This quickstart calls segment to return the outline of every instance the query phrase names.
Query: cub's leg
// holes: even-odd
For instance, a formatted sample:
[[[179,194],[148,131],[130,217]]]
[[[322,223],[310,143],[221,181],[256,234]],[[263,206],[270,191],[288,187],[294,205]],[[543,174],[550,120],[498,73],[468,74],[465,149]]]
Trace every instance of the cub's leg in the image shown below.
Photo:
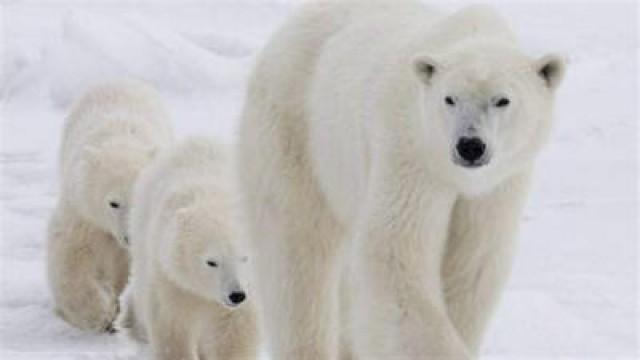
[[[233,360],[254,360],[258,359],[258,353],[259,341],[257,325],[255,315],[252,311],[245,311],[248,309],[242,308],[234,311],[231,315],[225,314],[216,317],[205,326],[205,331],[201,332],[202,341],[213,346],[211,347],[204,346],[205,354],[202,354],[202,360],[220,360],[224,359]]]
[[[184,302],[179,290],[173,289],[173,285],[155,283],[155,288],[150,292],[146,308],[146,326],[154,360],[199,360],[196,340],[194,336],[194,328],[198,322],[197,316],[201,313],[188,302]]]
[[[56,311],[64,320],[81,329],[102,332],[114,332],[113,322],[118,313],[117,291],[108,280],[109,276],[105,273],[103,263],[103,254],[100,250],[106,244],[115,243],[114,239],[107,233],[92,226],[71,213],[59,208],[54,213],[49,225],[48,240],[48,270],[49,282],[53,295]]]

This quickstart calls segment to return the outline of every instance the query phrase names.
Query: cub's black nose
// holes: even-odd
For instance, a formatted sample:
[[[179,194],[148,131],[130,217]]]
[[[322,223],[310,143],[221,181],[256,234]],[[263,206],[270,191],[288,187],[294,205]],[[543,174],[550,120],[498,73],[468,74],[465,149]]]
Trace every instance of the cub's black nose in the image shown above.
[[[230,300],[232,304],[237,305],[243,302],[246,298],[246,294],[243,292],[232,292],[229,296],[229,300]]]
[[[470,163],[473,163],[480,159],[484,154],[486,149],[486,145],[480,138],[476,137],[461,137],[456,146],[456,150],[461,158]]]

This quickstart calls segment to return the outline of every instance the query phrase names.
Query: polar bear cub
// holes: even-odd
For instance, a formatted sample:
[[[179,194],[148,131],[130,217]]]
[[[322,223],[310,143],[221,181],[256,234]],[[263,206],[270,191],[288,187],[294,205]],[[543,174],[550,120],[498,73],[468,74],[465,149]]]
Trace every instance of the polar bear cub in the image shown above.
[[[227,156],[223,147],[202,138],[191,138],[163,154],[148,168],[144,171],[136,185],[131,223],[132,241],[132,273],[131,284],[124,297],[125,309],[119,323],[135,341],[149,341],[155,359],[249,359],[257,357],[257,331],[252,301],[247,296],[249,254],[242,245],[235,219]]]
[[[129,195],[138,174],[150,161],[156,151],[172,142],[172,131],[167,114],[156,91],[141,83],[132,81],[122,81],[96,87],[87,92],[75,105],[65,123],[60,156],[60,197],[49,223],[48,234],[48,276],[56,311],[63,319],[81,329],[97,331],[112,331],[112,323],[118,312],[118,296],[126,284],[128,273],[128,254],[124,248],[128,242],[127,219],[130,206]]]

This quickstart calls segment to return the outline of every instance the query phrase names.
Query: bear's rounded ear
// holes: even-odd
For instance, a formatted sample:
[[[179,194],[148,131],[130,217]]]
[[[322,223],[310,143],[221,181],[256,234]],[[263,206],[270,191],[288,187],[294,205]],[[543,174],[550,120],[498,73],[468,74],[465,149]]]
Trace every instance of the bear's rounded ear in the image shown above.
[[[548,54],[535,61],[534,65],[534,69],[536,73],[544,82],[549,89],[554,90],[561,82],[564,76],[565,70],[565,63],[564,59],[557,55],[553,54]]]
[[[427,84],[431,83],[433,76],[442,71],[443,67],[439,61],[429,55],[420,55],[413,59],[413,67],[415,72],[421,80]]]

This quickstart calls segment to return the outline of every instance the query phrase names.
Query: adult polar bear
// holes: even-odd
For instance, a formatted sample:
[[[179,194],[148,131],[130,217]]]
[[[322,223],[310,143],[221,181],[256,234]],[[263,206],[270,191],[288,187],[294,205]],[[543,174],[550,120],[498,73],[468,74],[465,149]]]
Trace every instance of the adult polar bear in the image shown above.
[[[532,60],[521,53],[507,24],[489,8],[472,6],[445,18],[414,1],[307,4],[278,32],[263,51],[252,76],[239,137],[239,174],[251,235],[255,240],[263,322],[274,359],[332,359],[338,357],[338,337],[342,336],[341,358],[377,359],[468,358],[477,352],[485,328],[510,268],[511,251],[536,154],[547,137],[550,128],[554,89],[562,78],[564,65],[555,55]]]

